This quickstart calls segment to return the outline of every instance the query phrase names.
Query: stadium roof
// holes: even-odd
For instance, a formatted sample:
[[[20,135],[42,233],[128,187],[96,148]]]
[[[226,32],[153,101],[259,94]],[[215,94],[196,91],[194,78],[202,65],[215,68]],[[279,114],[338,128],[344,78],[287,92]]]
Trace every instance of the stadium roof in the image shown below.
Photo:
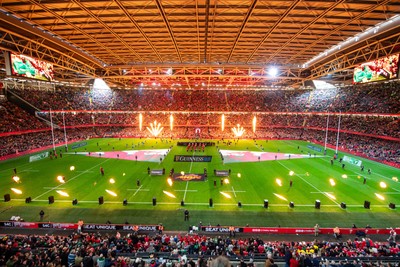
[[[130,0],[71,0],[28,0],[24,1],[4,0],[0,2],[0,50],[13,51],[42,59],[54,64],[56,79],[60,81],[78,81],[85,82],[92,77],[102,77],[111,85],[134,87],[140,84],[158,83],[169,86],[178,85],[192,88],[199,85],[243,85],[254,86],[263,85],[298,86],[308,80],[327,77],[335,81],[347,81],[352,75],[352,69],[356,64],[400,52],[400,1],[380,0],[286,0]],[[268,74],[271,67],[278,68],[277,78]]]

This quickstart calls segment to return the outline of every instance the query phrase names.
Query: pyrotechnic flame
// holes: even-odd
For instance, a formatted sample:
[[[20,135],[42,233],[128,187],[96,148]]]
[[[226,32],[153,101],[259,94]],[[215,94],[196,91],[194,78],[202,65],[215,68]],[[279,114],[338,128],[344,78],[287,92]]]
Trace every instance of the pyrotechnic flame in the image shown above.
[[[221,194],[227,198],[231,199],[231,196],[228,194],[224,192],[220,191]]]
[[[157,123],[157,121],[154,121],[154,123],[150,123],[150,128],[148,127],[146,127],[149,132],[155,137],[156,137],[162,132],[163,128],[162,126],[161,128],[161,123]]]
[[[172,114],[170,116],[170,129],[172,132],[173,128],[174,118]]]
[[[110,190],[106,189],[105,191],[109,194],[113,196],[117,196],[118,195],[114,192]]]
[[[239,125],[241,124],[237,124],[237,127],[233,127],[232,130],[234,133],[236,137],[240,137],[244,134],[245,130],[244,128]]]
[[[275,196],[283,200],[288,201],[286,198],[278,194],[274,193],[273,193]]]
[[[14,188],[11,188],[12,191],[17,194],[22,194],[22,191],[18,189]]]
[[[59,175],[58,177],[57,175],[57,180],[61,183],[65,183],[64,176]]]
[[[173,182],[171,178],[169,178],[168,177],[167,182],[171,187],[173,184]]]
[[[56,192],[61,195],[67,197],[69,197],[69,194],[63,191],[59,190],[56,191]]]
[[[167,191],[164,191],[163,189],[163,193],[170,197],[175,198],[177,197],[173,194]]]

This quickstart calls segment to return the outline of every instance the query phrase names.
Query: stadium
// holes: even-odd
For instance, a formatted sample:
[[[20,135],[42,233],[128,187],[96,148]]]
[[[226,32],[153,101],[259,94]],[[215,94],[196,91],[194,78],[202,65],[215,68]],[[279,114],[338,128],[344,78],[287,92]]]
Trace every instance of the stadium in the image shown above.
[[[307,1],[216,0],[194,1],[57,1],[7,1],[0,1],[0,220],[2,252],[0,266],[81,266],[78,257],[84,266],[216,266],[213,258],[225,254],[233,264],[243,266],[262,265],[267,258],[275,259],[270,264],[293,266],[374,266],[399,263],[400,247],[396,235],[400,230],[398,208],[400,204],[400,95],[399,64],[400,42],[400,1]]]

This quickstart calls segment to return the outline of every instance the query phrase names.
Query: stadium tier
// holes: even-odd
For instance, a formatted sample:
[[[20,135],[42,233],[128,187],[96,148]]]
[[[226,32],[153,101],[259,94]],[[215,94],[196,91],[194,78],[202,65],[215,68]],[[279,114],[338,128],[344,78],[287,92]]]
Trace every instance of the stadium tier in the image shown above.
[[[87,88],[67,88],[56,86],[55,90],[39,90],[25,85],[23,88],[17,84],[11,84],[7,90],[8,101],[4,100],[2,104],[1,133],[1,147],[0,156],[5,156],[52,144],[49,125],[50,121],[49,111],[52,110],[52,120],[57,125],[54,132],[56,139],[61,142],[64,134],[62,126],[67,127],[69,140],[80,140],[88,137],[109,136],[154,137],[146,128],[156,120],[165,130],[160,133],[160,137],[185,138],[196,138],[196,129],[201,130],[201,138],[234,138],[231,128],[241,125],[246,133],[240,138],[286,138],[308,140],[324,143],[327,124],[331,134],[327,136],[328,144],[335,145],[337,137],[333,133],[338,130],[340,116],[340,128],[342,135],[340,147],[380,161],[392,164],[399,164],[399,105],[398,82],[394,81],[386,83],[347,86],[334,89],[312,89],[290,90],[283,89],[257,90],[160,90],[153,89],[129,90],[92,91]],[[221,118],[224,114],[224,125],[228,130],[222,131]],[[256,118],[256,132],[251,123]],[[139,114],[143,115],[141,128]],[[18,140],[31,139],[29,143]],[[26,102],[31,108],[26,109]],[[170,123],[173,116],[173,127]]]
[[[135,266],[210,266],[211,262],[221,255],[225,257],[233,264],[244,266],[259,266],[264,265],[266,260],[281,266],[290,261],[309,266],[393,266],[398,260],[399,248],[387,242],[375,242],[368,238],[354,240],[350,239],[345,242],[330,241],[274,241],[264,240],[259,237],[233,237],[211,236],[200,234],[183,235],[169,234],[152,235],[140,234],[128,234],[116,232],[112,234],[103,235],[95,233],[88,233],[81,235],[75,233],[67,236],[57,235],[3,235],[0,242],[3,246],[3,256],[0,260],[0,266],[54,266],[104,266]]]
[[[400,212],[400,0],[270,0],[218,0],[195,1],[141,0],[32,1],[2,0],[0,8],[0,267],[233,267],[398,267],[400,262]]]

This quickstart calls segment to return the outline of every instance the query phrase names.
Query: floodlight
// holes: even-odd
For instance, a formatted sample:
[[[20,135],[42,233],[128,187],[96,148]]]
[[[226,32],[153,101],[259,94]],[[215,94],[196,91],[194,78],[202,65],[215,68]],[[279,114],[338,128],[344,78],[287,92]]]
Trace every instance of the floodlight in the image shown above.
[[[275,67],[270,67],[269,71],[268,72],[269,76],[274,77],[276,77],[278,73],[278,69]]]

